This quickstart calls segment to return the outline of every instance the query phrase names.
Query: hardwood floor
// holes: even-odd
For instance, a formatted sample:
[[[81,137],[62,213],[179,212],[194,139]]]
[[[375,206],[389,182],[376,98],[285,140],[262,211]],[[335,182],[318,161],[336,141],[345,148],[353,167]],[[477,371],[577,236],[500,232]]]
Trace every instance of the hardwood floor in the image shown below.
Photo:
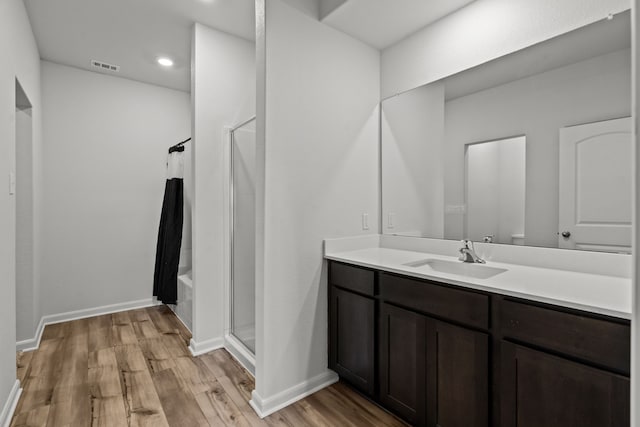
[[[18,354],[18,377],[22,384],[23,390],[11,426],[218,426],[400,426],[405,424],[368,401],[340,382],[318,392],[262,420],[258,418],[248,403],[254,385],[253,378],[223,349],[197,357],[191,357],[187,345],[191,334],[166,306],[158,306],[46,326],[38,351]]]

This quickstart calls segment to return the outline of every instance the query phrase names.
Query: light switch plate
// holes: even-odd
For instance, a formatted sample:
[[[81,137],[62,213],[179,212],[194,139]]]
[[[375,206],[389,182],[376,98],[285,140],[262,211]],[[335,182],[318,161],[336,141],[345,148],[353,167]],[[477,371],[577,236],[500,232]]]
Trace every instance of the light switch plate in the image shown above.
[[[9,175],[9,193],[10,195],[14,195],[16,190],[16,181],[15,172],[10,172]]]
[[[395,227],[395,213],[389,213],[388,215],[387,228],[391,229]]]
[[[368,213],[363,213],[362,216],[362,229],[365,230],[369,230],[368,217]]]

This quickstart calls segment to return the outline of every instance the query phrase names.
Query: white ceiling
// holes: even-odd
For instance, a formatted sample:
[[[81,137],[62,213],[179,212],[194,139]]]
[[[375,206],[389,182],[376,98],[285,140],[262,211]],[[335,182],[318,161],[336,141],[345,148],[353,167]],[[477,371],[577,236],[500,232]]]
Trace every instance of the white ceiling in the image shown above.
[[[322,19],[324,23],[352,36],[378,49],[383,49],[394,44],[428,25],[461,8],[475,0],[349,0]]]
[[[602,20],[567,33],[530,47],[451,76],[445,79],[446,95],[447,100],[453,99],[520,79],[596,57],[602,55],[631,47],[631,25],[630,12],[626,11],[617,15],[611,20]]]
[[[118,76],[185,91],[190,91],[190,69],[191,29],[194,21],[250,40],[254,38],[255,29],[254,0],[24,0],[42,59],[95,71],[89,61],[93,59],[121,66]],[[155,61],[160,55],[174,58],[175,64],[174,68],[161,68]]]
[[[255,37],[254,0],[24,0],[42,59],[93,71],[112,74],[90,66],[90,61],[95,60],[121,66],[118,76],[185,91],[190,91],[191,27],[195,21],[252,41]],[[348,34],[378,49],[385,48],[474,0],[286,0],[295,5],[299,3],[317,9],[316,19],[323,15],[322,22]],[[173,68],[161,68],[156,61],[159,56],[169,56],[176,62]]]

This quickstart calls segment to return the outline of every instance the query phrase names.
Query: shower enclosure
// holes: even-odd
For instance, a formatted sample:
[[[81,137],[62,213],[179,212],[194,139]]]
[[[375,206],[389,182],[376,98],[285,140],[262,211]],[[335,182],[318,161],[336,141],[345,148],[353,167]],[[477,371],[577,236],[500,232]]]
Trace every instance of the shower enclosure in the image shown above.
[[[230,305],[230,332],[238,340],[253,354],[255,354],[255,153],[256,149],[255,126],[255,116],[237,126],[230,131],[230,158],[231,162],[230,179],[230,220],[231,232]]]

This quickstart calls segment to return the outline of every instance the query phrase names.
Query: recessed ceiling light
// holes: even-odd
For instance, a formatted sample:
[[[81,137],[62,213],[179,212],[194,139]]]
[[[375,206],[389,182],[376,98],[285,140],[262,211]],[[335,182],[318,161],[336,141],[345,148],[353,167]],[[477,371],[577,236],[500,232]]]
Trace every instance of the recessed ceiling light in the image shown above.
[[[157,62],[161,65],[165,67],[170,67],[174,65],[174,61],[169,58],[165,57],[159,57],[157,60]]]

